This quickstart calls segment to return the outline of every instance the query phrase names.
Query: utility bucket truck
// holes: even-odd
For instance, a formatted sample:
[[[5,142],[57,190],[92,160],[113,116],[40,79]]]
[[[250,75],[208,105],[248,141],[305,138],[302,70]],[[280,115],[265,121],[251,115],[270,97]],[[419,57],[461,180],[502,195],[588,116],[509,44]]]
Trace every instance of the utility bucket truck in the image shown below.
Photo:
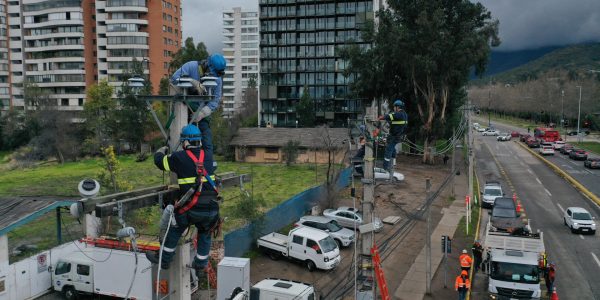
[[[513,235],[503,232],[496,232],[490,231],[490,225],[488,222],[484,244],[486,251],[484,262],[484,266],[489,279],[488,290],[491,299],[540,299],[542,294],[540,285],[543,275],[538,266],[541,256],[545,251],[542,233],[536,234],[531,234],[530,230],[521,235]]]

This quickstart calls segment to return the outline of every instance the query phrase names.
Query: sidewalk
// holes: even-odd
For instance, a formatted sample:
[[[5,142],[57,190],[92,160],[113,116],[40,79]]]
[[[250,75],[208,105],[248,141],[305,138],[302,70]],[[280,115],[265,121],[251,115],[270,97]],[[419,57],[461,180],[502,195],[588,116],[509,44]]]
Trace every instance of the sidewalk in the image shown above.
[[[446,235],[453,238],[459,222],[465,213],[464,202],[457,199],[447,208],[443,208],[443,216],[431,236],[431,241],[432,249],[431,253],[432,257],[431,262],[432,272],[431,276],[434,276],[442,260],[443,255],[439,249],[439,245],[442,235]],[[406,300],[423,299],[426,291],[426,268],[425,264],[426,252],[425,246],[419,253],[408,273],[412,276],[405,276],[400,285],[395,291],[393,295],[393,299],[402,299]]]

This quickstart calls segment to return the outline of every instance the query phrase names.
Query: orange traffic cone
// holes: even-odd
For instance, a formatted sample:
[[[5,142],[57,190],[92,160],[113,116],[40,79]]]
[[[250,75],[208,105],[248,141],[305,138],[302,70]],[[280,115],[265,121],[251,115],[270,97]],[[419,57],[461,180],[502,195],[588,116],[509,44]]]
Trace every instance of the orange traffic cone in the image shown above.
[[[559,300],[559,298],[556,291],[556,286],[555,288],[554,286],[553,291],[551,295],[550,300]]]
[[[517,200],[517,196],[516,193],[513,193],[513,200],[516,204]]]
[[[517,205],[516,209],[517,213],[520,213],[522,209],[520,202],[518,202]]]

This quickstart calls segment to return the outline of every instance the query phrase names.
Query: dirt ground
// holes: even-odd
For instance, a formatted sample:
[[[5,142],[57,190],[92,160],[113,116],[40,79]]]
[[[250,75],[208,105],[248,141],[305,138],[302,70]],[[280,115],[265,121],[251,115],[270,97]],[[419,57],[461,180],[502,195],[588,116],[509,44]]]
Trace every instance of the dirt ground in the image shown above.
[[[388,248],[393,249],[382,255],[384,270],[389,292],[392,296],[421,250],[425,246],[426,223],[424,219],[414,215],[425,200],[425,179],[430,176],[433,192],[438,189],[450,170],[450,164],[425,165],[420,162],[420,158],[403,156],[398,158],[396,170],[405,175],[405,182],[393,184],[378,184],[375,191],[376,199],[376,215],[382,219],[389,216],[399,216],[404,219],[412,219],[414,225],[404,234],[397,235],[389,244]],[[255,283],[265,278],[274,277],[300,281],[313,284],[320,295],[325,294],[349,277],[353,276],[352,270],[347,268],[352,262],[354,244],[347,248],[341,249],[342,262],[335,270],[327,272],[322,271],[308,272],[303,265],[285,259],[274,261],[263,255],[251,260],[251,282]],[[453,251],[448,260],[448,288],[444,289],[444,263],[435,274],[432,286],[433,294],[426,299],[446,299],[457,296],[453,288],[453,284],[458,268],[458,252],[469,244],[464,237],[457,236],[453,242]],[[449,184],[434,202],[431,207],[431,224],[432,232],[442,216],[441,209],[450,205],[451,188]],[[395,233],[402,221],[395,225],[386,224],[382,232],[376,234],[376,243],[380,243]],[[457,195],[462,195],[466,190],[466,173],[463,167],[460,176],[456,176],[455,187]],[[338,205],[352,206],[352,200],[347,197],[339,200]],[[434,240],[432,244],[432,251],[440,251],[440,241]],[[362,191],[357,184],[357,195],[362,196]],[[457,166],[463,166],[465,162],[457,162]]]

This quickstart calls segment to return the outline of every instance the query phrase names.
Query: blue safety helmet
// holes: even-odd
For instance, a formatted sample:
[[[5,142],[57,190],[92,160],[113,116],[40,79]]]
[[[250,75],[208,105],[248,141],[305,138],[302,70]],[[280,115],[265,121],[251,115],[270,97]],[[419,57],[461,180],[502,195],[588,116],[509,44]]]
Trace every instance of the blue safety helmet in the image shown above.
[[[186,140],[191,142],[194,141],[200,141],[201,139],[201,131],[196,125],[190,124],[182,128],[180,138],[182,142]]]
[[[402,100],[398,99],[396,99],[393,104],[395,106],[403,108],[404,106],[404,102]]]
[[[211,72],[212,73],[216,75],[221,76],[224,74],[227,63],[223,55],[219,54],[213,54],[209,56],[208,61],[208,66]]]

